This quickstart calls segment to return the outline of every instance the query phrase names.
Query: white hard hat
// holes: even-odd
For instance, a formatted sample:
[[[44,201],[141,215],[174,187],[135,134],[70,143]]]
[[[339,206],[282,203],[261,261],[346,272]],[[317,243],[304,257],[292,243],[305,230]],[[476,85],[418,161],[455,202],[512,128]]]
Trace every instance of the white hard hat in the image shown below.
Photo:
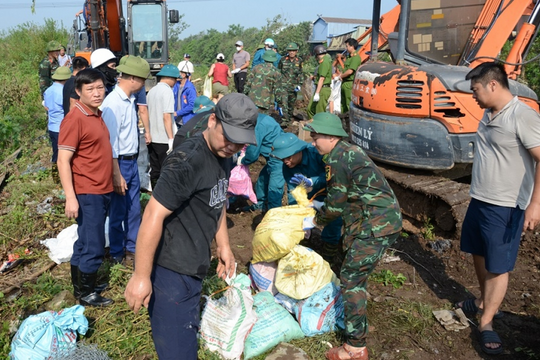
[[[192,63],[188,61],[183,60],[178,64],[178,68],[180,72],[188,73],[191,74],[194,72],[194,68]]]
[[[219,53],[216,58],[218,60],[224,60],[224,55],[223,53]]]
[[[264,42],[265,45],[273,46],[275,44],[273,39],[269,38],[267,38]]]
[[[104,64],[111,60],[116,60],[116,56],[108,49],[104,48],[99,48],[92,52],[90,57],[90,61],[92,68],[96,68],[103,64]]]

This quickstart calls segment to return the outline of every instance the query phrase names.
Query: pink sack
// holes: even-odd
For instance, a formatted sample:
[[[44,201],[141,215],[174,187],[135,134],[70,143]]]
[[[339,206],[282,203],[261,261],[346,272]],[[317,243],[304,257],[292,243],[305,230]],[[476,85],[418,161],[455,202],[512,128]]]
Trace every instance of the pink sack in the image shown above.
[[[252,182],[250,177],[249,168],[247,165],[236,165],[231,171],[229,182],[228,193],[233,195],[246,197],[255,204],[257,203],[257,199],[255,194],[253,188]]]

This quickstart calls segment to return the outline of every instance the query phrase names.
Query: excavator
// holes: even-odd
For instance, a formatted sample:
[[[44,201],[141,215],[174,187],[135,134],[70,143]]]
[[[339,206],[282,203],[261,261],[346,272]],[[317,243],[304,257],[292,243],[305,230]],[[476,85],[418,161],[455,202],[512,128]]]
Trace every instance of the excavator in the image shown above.
[[[123,15],[122,0],[86,0],[83,9],[74,21],[72,41],[69,45],[76,56],[83,56],[89,60],[91,51],[100,48],[108,48],[118,57],[130,54],[145,58],[149,63],[153,74],[157,73],[168,61],[169,54],[168,47],[168,23],[179,23],[179,10],[167,10],[166,0],[127,0],[127,22]]]
[[[470,84],[464,77],[470,70],[482,62],[497,60],[503,63],[509,78],[511,92],[538,112],[539,108],[537,94],[518,79],[529,51],[538,32],[540,3],[534,0],[401,0],[395,8],[380,17],[381,0],[374,0],[373,25],[368,34],[369,40],[358,51],[363,63],[356,71],[349,116],[350,136],[352,141],[363,148],[368,155],[377,162],[396,193],[405,215],[422,223],[430,222],[442,231],[455,235],[459,233],[469,200],[469,184],[462,180],[470,175],[475,147],[475,133],[484,112],[473,99]],[[499,57],[507,40],[513,40],[513,45],[505,59]],[[379,61],[379,54],[384,49],[388,49],[391,61]]]

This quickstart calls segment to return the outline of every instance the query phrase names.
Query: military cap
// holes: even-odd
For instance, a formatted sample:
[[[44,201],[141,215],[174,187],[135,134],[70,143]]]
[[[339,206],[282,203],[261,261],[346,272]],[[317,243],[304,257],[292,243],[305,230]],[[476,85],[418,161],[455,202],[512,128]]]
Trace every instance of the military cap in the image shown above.
[[[295,51],[299,50],[299,48],[297,44],[293,42],[289,43],[286,49],[288,51]]]
[[[175,78],[175,79],[180,77],[180,72],[176,66],[170,64],[166,64],[161,70],[161,71],[156,74],[156,76],[166,77]]]
[[[72,76],[72,73],[69,67],[63,66],[61,67],[59,67],[51,77],[54,80],[60,81],[67,80]]]
[[[146,79],[150,74],[150,67],[148,62],[139,56],[125,55],[120,61],[120,65],[116,68],[118,72],[124,73],[130,75]]]
[[[273,143],[271,155],[277,158],[282,160],[291,156],[303,150],[308,147],[308,143],[299,139],[297,136],[291,133],[283,133],[275,139]]]
[[[48,42],[47,47],[47,52],[55,51],[59,51],[62,47],[62,46],[59,42],[55,40],[52,40]]]
[[[214,109],[215,105],[207,96],[201,95],[196,98],[194,102],[193,111],[195,113],[205,112]]]
[[[272,50],[268,50],[262,55],[262,59],[267,62],[274,62],[278,60],[276,53]]]
[[[341,119],[337,115],[325,112],[321,112],[316,114],[313,118],[312,122],[306,124],[303,129],[308,131],[313,132],[320,134],[330,135],[340,137],[348,137],[348,135],[345,131],[342,126]]]

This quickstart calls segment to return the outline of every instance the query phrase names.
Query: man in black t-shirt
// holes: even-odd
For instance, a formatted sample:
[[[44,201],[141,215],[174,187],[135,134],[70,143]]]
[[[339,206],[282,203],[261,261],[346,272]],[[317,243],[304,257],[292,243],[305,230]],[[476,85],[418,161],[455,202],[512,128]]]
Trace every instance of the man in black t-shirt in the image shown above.
[[[216,239],[216,253],[218,260],[217,273],[219,277],[233,276],[235,269],[235,260],[229,244],[226,220],[226,195],[230,170],[230,158],[246,144],[255,144],[255,127],[258,114],[257,107],[245,94],[233,93],[223,97],[208,118],[208,127],[202,133],[187,139],[170,154],[163,163],[160,177],[144,213],[137,240],[134,273],[125,290],[126,300],[131,309],[138,312],[142,305],[148,308],[151,322],[153,339],[160,360],[181,358],[197,360],[197,334],[200,320],[199,305],[202,283],[210,264],[212,239]]]
[[[79,96],[75,90],[75,77],[77,73],[87,68],[89,65],[88,61],[85,58],[77,56],[72,59],[73,72],[71,78],[66,81],[63,88],[63,101],[64,117],[68,114],[70,110],[72,105],[74,105],[76,100],[79,100]]]

